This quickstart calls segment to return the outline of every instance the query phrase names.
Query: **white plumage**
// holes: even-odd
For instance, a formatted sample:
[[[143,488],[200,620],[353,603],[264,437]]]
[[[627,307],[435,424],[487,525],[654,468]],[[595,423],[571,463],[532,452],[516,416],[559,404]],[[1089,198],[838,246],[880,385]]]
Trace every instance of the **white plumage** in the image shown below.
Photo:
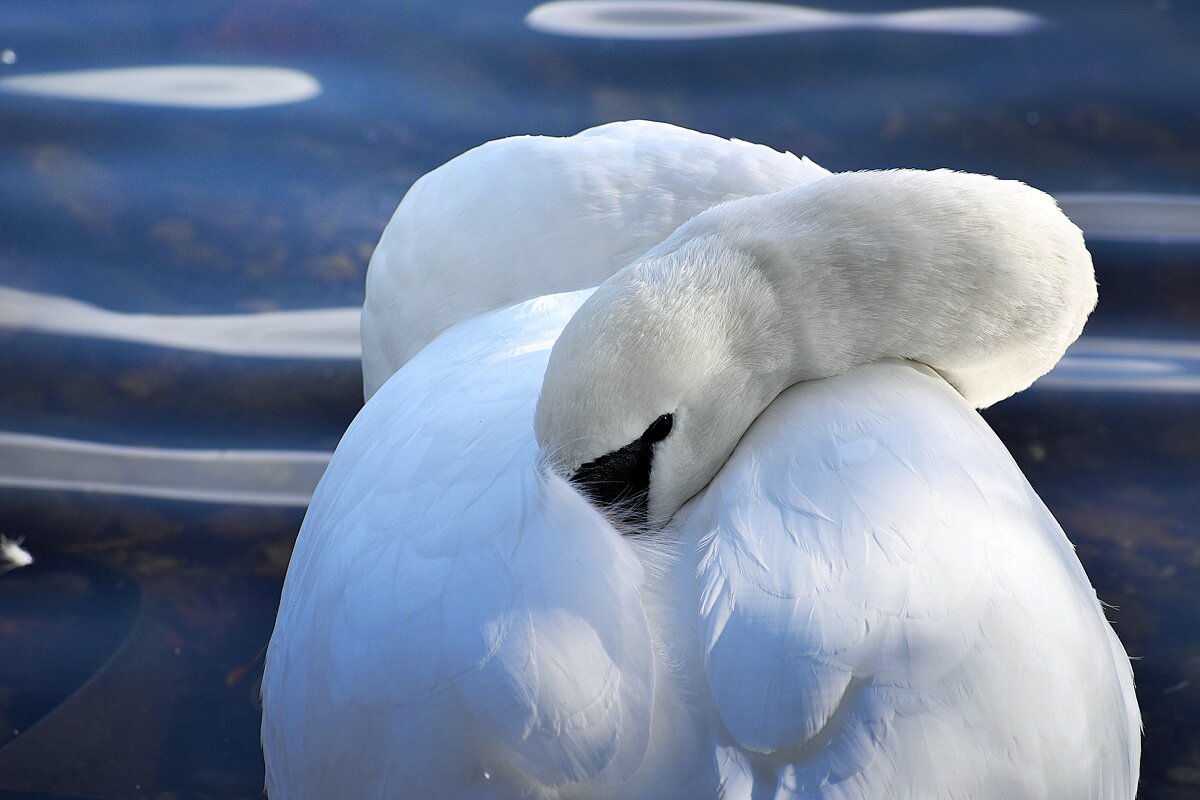
[[[691,217],[723,201],[778,191],[829,174],[813,162],[760,145],[726,140],[661,123],[632,121],[595,127],[570,138],[527,136],[489,142],[466,153],[419,179],[409,190],[383,234],[370,264],[362,322],[364,386],[368,400],[391,374],[449,325],[476,314],[539,296],[595,286],[660,242]]]
[[[504,192],[505,147],[515,147],[519,197],[535,194],[538,138],[488,144],[486,175],[454,161],[416,185],[441,185],[434,197],[406,199],[384,239],[395,253],[437,253],[441,236],[459,233],[441,280],[485,287],[433,321],[386,317],[393,299],[367,299],[379,313],[364,328],[364,358],[381,377],[448,323],[452,325],[388,379],[347,431],[313,499],[290,566],[263,681],[266,778],[271,797],[440,798],[1133,798],[1137,780],[1140,724],[1129,664],[1068,541],[985,422],[941,376],[921,364],[886,358],[834,377],[797,383],[767,402],[710,481],[659,530],[633,539],[622,534],[551,468],[570,448],[547,422],[547,452],[534,440],[534,413],[551,349],[591,291],[547,295],[507,308],[513,286],[537,295],[535,271],[488,295],[487,282],[513,258],[540,264],[537,242],[572,243],[574,257],[544,279],[550,288],[570,288],[605,279],[709,204],[779,190],[761,171],[772,159],[795,170],[790,185],[821,178],[822,170],[790,156],[651,123],[624,123],[554,143],[542,204],[559,210],[544,232],[535,213],[494,228],[486,208],[515,205]],[[694,207],[695,166],[672,172],[671,151],[720,154],[721,187]],[[400,291],[420,280],[421,263],[394,263],[375,256],[370,290]],[[661,214],[622,216],[623,191],[647,191],[649,174]],[[419,240],[400,245],[392,230],[398,223]],[[666,450],[652,481],[674,464]],[[593,161],[599,138],[612,150]],[[600,292],[587,308],[607,308]]]

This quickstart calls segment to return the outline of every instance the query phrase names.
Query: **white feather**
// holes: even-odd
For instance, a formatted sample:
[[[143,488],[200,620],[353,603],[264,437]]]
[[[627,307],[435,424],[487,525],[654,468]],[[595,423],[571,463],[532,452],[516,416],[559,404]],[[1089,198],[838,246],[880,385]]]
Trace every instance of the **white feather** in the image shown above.
[[[546,296],[486,314],[451,302],[450,327],[394,374],[350,426],[315,494],[293,555],[262,682],[268,793],[274,798],[779,798],[1133,798],[1138,777],[1139,720],[1129,664],[1069,543],[996,437],[963,398],[927,367],[892,360],[788,388],[760,413],[715,478],[658,533],[625,538],[550,470],[533,437],[533,414],[552,345],[590,292]],[[618,209],[626,176],[643,174],[635,145],[645,136],[656,159],[669,150],[671,130],[642,123],[608,128],[625,138],[622,159],[563,166],[613,176],[603,202]],[[396,366],[425,333],[400,332],[378,363]],[[433,206],[409,209],[434,224],[421,248],[433,252],[448,231]],[[621,266],[619,257],[601,254],[592,281]],[[536,258],[537,216],[520,222]],[[507,165],[494,145],[489,187]],[[634,217],[615,221],[608,236],[639,228]],[[470,239],[493,220],[460,220]],[[466,285],[477,262],[469,262],[455,278]],[[733,173],[744,146],[729,143]]]
[[[407,193],[384,232],[370,263],[362,322],[364,386],[368,400],[395,370],[449,325],[479,313],[542,295],[593,287],[664,239],[686,220],[720,202],[786,189],[828,174],[812,162],[756,144],[727,140],[659,122],[634,121],[601,125],[569,138],[525,136],[490,142],[465,153],[419,179]]]
[[[13,539],[0,535],[0,574],[31,565],[35,562],[32,556],[23,546],[24,536]]]
[[[783,394],[760,416],[712,484],[682,510],[671,527],[697,556],[700,639],[712,701],[728,736],[721,744],[741,753],[757,783],[775,784],[784,797],[1132,798],[1136,787],[1139,731],[1130,666],[1066,537],[991,430],[957,393],[929,369],[897,361],[861,367],[839,378],[799,384]]]

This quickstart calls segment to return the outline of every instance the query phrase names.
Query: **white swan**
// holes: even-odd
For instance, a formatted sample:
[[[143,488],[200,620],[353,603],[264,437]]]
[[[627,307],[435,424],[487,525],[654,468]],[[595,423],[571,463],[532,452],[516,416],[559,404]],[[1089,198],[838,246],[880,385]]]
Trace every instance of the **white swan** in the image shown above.
[[[271,797],[572,798],[1133,798],[1137,780],[1140,722],[1128,663],[1068,542],[999,442],[963,397],[985,404],[1018,390],[1049,368],[1080,328],[1095,299],[1090,262],[1078,232],[1044,195],[1014,183],[950,173],[900,173],[820,177],[796,188],[724,204],[698,217],[593,292],[552,295],[463,319],[440,335],[388,380],[347,431],[314,498],[293,554],[263,681],[263,739]],[[636,150],[625,160],[566,164],[569,170],[636,174],[645,167]],[[624,129],[653,151],[664,128],[642,125]],[[521,230],[533,250],[539,240],[535,220]],[[448,193],[435,201],[448,214],[458,202]],[[484,179],[507,202],[493,172]],[[686,196],[687,180],[664,190]],[[497,142],[492,168],[505,164]]]

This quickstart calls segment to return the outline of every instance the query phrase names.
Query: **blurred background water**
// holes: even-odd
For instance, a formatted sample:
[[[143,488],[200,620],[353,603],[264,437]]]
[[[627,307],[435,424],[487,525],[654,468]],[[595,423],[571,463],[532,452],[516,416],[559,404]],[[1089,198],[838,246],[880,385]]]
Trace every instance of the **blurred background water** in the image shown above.
[[[1063,364],[1029,391],[984,413],[1069,533],[1134,662],[1146,727],[1142,798],[1200,798],[1200,89],[1200,5],[1171,0],[1010,3],[983,13],[945,3],[849,2],[824,9],[725,3],[548,4],[510,0],[416,3],[376,0],[191,0],[183,2],[4,0],[0,35],[0,533],[32,555],[34,564],[0,574],[0,797],[221,798],[262,794],[256,687],[292,541],[324,462],[361,403],[356,324],[367,260],[390,213],[414,178],[486,139],[525,133],[565,135],[604,121],[646,117],[789,149],[834,170],[886,167],[947,167],[1017,178],[1052,192],[1087,233],[1101,287],[1101,305]]]

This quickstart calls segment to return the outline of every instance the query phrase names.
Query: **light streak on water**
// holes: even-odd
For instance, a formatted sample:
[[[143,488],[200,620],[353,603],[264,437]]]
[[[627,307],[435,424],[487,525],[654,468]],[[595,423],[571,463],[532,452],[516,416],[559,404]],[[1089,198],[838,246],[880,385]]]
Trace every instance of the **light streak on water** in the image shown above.
[[[268,506],[305,507],[331,456],[329,452],[277,450],[177,449],[109,444],[12,432],[0,431],[0,487],[124,495],[208,503]]]
[[[1200,341],[1159,340],[1084,336],[1071,346],[1056,368],[1035,383],[1033,389],[1109,392],[1180,393],[1200,393]]]
[[[118,445],[13,432],[0,431],[0,487],[126,495],[205,503],[295,507],[305,508],[333,453],[321,451],[226,449],[189,449]],[[1084,337],[1073,346],[1057,368],[1036,383],[1031,391],[1050,390],[1162,393],[1200,393],[1200,342]]]
[[[104,339],[234,356],[357,360],[360,355],[359,323],[360,308],[351,307],[236,314],[178,315],[115,312],[65,297],[25,291],[9,287],[0,287],[0,327],[33,332],[91,339]]]
[[[856,29],[911,33],[980,36],[1003,36],[1023,34],[1046,26],[1045,18],[1027,11],[993,6],[973,6],[915,9],[884,13],[842,12],[810,7],[760,2],[732,2],[728,0],[559,0],[538,5],[526,17],[527,25],[542,32],[581,37],[650,40],[702,39]]]
[[[68,298],[0,287],[0,328],[77,338],[125,341],[142,345],[182,349],[230,356],[354,361],[360,359],[359,308],[350,307],[240,314],[176,315],[125,313],[106,310]],[[1037,382],[1036,387],[1062,389],[1167,392],[1200,392],[1200,342],[1169,340],[1084,336],[1070,348],[1061,363],[1048,375]]]
[[[295,103],[307,100],[320,93],[322,87],[313,76],[295,69],[266,66],[194,65],[166,65],[24,74],[0,79],[0,89],[11,92],[66,99],[143,105],[215,109],[238,109]]]
[[[1064,193],[1055,195],[1060,205],[1071,220],[1083,230],[1089,239],[1142,242],[1169,242],[1200,243],[1200,196],[1139,193]]]

